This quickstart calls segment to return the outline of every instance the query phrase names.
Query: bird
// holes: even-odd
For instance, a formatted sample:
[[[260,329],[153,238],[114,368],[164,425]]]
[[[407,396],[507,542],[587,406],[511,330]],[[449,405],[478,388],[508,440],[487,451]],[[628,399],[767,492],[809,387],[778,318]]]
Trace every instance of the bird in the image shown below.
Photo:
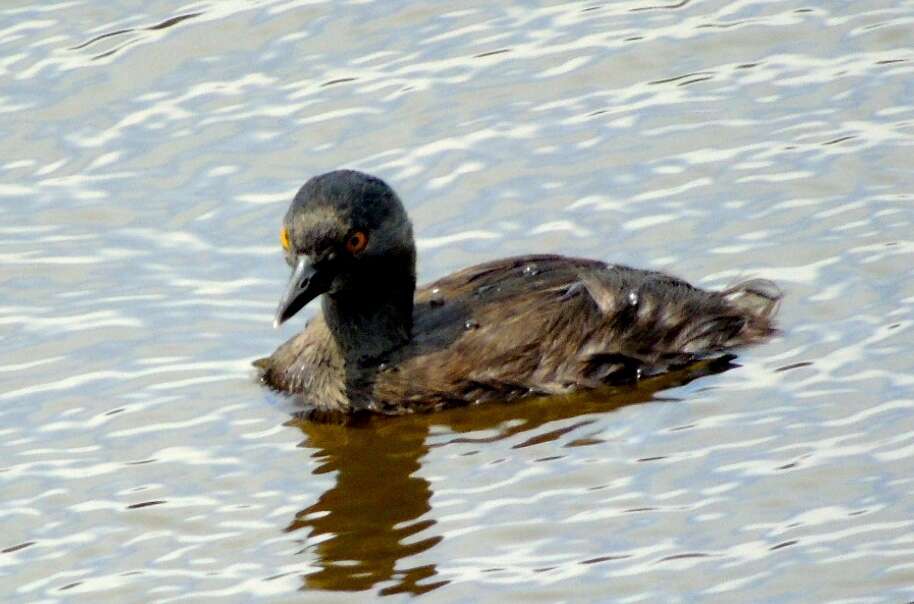
[[[672,275],[589,259],[541,254],[501,258],[466,268],[417,288],[416,253],[412,224],[398,195],[380,178],[355,170],[336,170],[310,178],[296,193],[280,227],[280,243],[292,273],[275,315],[274,327],[283,324],[314,299],[321,296],[321,309],[298,334],[279,346],[270,356],[255,361],[261,382],[274,390],[296,396],[316,415],[398,415],[494,401],[506,402],[533,396],[563,395],[628,384],[725,353],[735,347],[760,342],[778,332],[773,321],[783,293],[772,281],[755,278],[715,292],[699,288]]]

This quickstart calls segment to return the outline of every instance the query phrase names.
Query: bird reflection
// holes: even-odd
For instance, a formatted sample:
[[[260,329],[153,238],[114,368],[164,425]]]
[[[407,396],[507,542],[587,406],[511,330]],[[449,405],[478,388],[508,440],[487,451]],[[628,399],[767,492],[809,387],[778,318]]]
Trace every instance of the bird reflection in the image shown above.
[[[531,399],[511,404],[493,404],[397,418],[366,418],[359,424],[339,425],[296,419],[289,421],[307,436],[300,446],[314,450],[313,457],[321,462],[313,474],[337,473],[335,485],[320,496],[315,503],[297,513],[285,530],[289,533],[309,528],[303,551],[314,557],[318,570],[303,577],[303,588],[339,591],[361,591],[378,587],[381,595],[400,593],[420,594],[448,584],[446,580],[434,580],[438,572],[435,562],[409,564],[407,559],[430,550],[444,538],[435,533],[435,520],[430,513],[432,490],[429,481],[415,475],[432,446],[446,446],[453,443],[499,440],[546,427],[518,443],[515,448],[547,443],[596,420],[581,416],[609,411],[625,406],[649,401],[672,400],[654,396],[658,391],[682,385],[704,375],[720,373],[734,367],[732,355],[697,363],[685,369],[644,380],[635,385],[579,395]],[[432,425],[447,427],[455,435],[431,445],[426,441]],[[502,426],[497,435],[478,438],[459,434],[486,431]],[[579,421],[556,423],[580,417]]]
[[[427,480],[413,475],[420,467],[420,459],[429,451],[425,441],[428,429],[424,422],[373,422],[361,426],[329,425],[297,420],[292,422],[306,434],[307,438],[303,445],[317,450],[314,456],[323,462],[313,473],[337,472],[336,483],[312,505],[298,513],[286,530],[293,531],[306,527],[310,527],[309,542],[318,541],[315,548],[321,570],[306,576],[306,588],[351,591],[368,589],[379,583],[392,580],[394,584],[383,589],[384,594],[403,592],[418,594],[440,586],[435,583],[420,585],[418,581],[436,575],[434,564],[397,569],[397,563],[404,558],[426,551],[443,538],[428,533],[435,521],[424,517],[430,510],[431,487]]]

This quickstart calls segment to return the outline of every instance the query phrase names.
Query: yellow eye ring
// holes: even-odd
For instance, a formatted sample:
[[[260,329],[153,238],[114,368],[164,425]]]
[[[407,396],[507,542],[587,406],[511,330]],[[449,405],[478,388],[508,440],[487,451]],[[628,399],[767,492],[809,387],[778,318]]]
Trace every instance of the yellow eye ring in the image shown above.
[[[286,252],[290,251],[290,242],[288,230],[284,225],[280,231],[279,238],[280,236],[280,242],[283,248]]]
[[[347,251],[352,254],[356,254],[364,250],[368,242],[368,236],[362,231],[354,231],[348,238],[345,245]]]

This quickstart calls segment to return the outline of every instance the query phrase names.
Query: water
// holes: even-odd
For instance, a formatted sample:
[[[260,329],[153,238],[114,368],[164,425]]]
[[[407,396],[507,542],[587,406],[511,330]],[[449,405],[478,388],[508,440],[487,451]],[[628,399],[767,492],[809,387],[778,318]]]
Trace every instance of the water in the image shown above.
[[[272,1],[194,3],[64,1],[52,3],[7,2],[0,11],[0,246],[0,598],[4,601],[349,601],[380,594],[431,601],[654,601],[901,602],[914,600],[914,176],[914,2],[627,1],[550,4]],[[780,314],[781,338],[742,352],[735,368],[702,376],[674,376],[600,397],[474,408],[353,428],[289,422],[291,404],[258,386],[249,365],[302,326],[299,318],[275,332],[270,319],[288,274],[278,243],[278,226],[292,193],[308,176],[344,165],[382,175],[401,193],[419,236],[422,281],[489,258],[527,252],[556,252],[666,270],[713,288],[750,276],[774,279],[788,292]]]

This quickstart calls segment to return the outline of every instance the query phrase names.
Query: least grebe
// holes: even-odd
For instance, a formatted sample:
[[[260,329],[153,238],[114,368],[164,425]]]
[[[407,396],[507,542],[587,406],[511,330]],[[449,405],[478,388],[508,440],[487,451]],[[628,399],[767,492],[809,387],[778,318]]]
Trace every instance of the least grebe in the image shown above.
[[[496,260],[465,269],[416,289],[416,253],[411,223],[397,194],[381,179],[356,171],[338,170],[312,178],[298,191],[283,221],[280,238],[292,275],[276,314],[275,325],[285,322],[313,299],[322,295],[322,312],[269,357],[256,362],[265,383],[278,390],[298,394],[316,411],[336,413],[372,412],[398,414],[494,400],[506,401],[528,396],[560,394],[637,381],[769,336],[775,332],[772,320],[782,293],[771,281],[752,279],[721,291],[704,291],[670,275],[592,260],[550,255],[532,255]]]

